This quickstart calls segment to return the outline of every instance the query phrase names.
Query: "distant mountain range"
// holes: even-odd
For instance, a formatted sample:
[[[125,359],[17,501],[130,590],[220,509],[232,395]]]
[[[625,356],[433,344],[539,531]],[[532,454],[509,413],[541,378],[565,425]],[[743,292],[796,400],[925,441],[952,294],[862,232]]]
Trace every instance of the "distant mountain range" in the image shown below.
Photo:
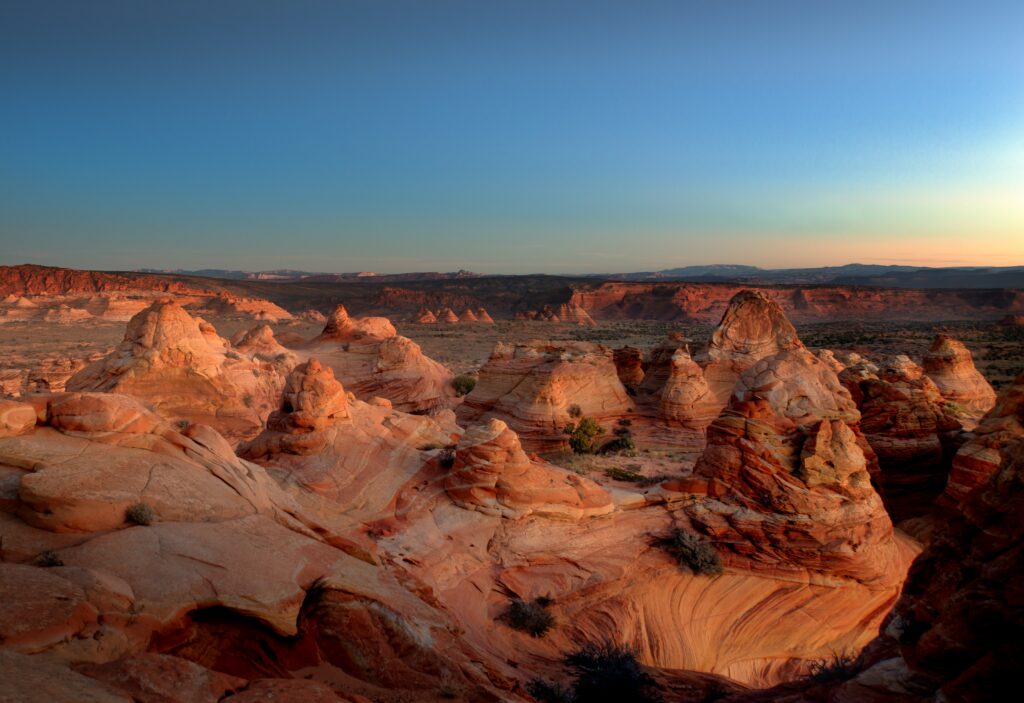
[[[1024,266],[998,267],[928,267],[897,265],[854,264],[813,268],[765,269],[753,266],[729,264],[690,266],[646,272],[577,274],[572,277],[643,282],[674,281],[711,283],[722,282],[766,285],[775,284],[806,285],[821,284],[933,289],[946,288],[1024,288]],[[331,273],[283,269],[253,272],[236,270],[207,269],[191,271],[175,270],[140,269],[139,272],[195,276],[242,281],[323,282],[402,282],[478,278],[484,275],[462,270],[451,272],[421,272],[390,274],[379,274],[370,272]]]

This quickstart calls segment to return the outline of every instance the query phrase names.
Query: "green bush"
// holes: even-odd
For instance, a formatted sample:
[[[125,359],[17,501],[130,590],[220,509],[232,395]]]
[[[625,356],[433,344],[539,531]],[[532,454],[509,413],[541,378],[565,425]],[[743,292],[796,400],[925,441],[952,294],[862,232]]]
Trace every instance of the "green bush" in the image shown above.
[[[477,380],[475,377],[469,374],[462,374],[455,377],[451,383],[458,397],[464,396],[470,393],[475,387]]]
[[[596,421],[589,417],[583,417],[576,423],[570,423],[564,428],[563,433],[569,436],[569,444],[574,453],[581,454],[593,454],[596,448],[595,443],[596,438],[604,433],[604,429]]]
[[[524,601],[518,598],[513,600],[503,617],[506,623],[512,628],[528,633],[537,638],[543,637],[555,624],[555,617],[547,610],[552,602],[550,598],[541,597],[530,601]]]
[[[563,684],[538,678],[528,682],[526,687],[528,692],[534,699],[540,703],[572,703],[574,699],[572,690]]]
[[[143,526],[147,526],[151,524],[155,521],[156,517],[155,511],[151,507],[144,503],[138,503],[129,507],[126,511],[125,516],[125,520],[130,523]]]
[[[690,569],[695,575],[714,575],[722,573],[723,569],[719,555],[713,546],[709,541],[693,532],[675,528],[667,539],[662,541],[662,546],[677,559],[680,566]]]

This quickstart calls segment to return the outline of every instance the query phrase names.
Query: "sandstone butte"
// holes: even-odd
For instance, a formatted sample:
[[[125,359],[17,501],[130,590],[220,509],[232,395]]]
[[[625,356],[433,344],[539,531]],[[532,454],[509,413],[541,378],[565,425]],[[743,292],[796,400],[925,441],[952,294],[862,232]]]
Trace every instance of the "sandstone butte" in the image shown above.
[[[1003,393],[958,453],[980,458],[949,480],[957,498],[934,515],[934,534],[899,595],[906,566],[920,547],[893,525],[872,482],[874,457],[866,414],[931,418],[923,435],[912,437],[872,426],[891,468],[929,453],[933,436],[945,452],[944,397],[922,371],[897,358],[872,369],[865,360],[825,358],[807,351],[771,305],[740,296],[716,332],[722,365],[738,376],[718,417],[702,409],[711,390],[708,353],[691,358],[686,340],[672,337],[646,358],[582,342],[499,345],[456,415],[437,404],[430,415],[410,415],[380,393],[356,392],[339,368],[346,353],[375,358],[396,334],[388,321],[333,313],[320,337],[300,349],[286,349],[262,326],[227,341],[179,307],[159,302],[132,318],[122,347],[97,364],[108,379],[157,368],[168,378],[224,375],[231,364],[280,365],[282,373],[257,434],[234,451],[218,429],[160,406],[158,390],[50,393],[0,404],[0,700],[106,701],[300,701],[435,700],[452,694],[473,701],[530,701],[525,686],[532,677],[561,677],[560,657],[581,643],[610,637],[631,644],[671,700],[703,702],[733,691],[732,700],[878,701],[983,700],[993,681],[1009,680],[1022,653],[1019,597],[1024,448],[1020,436],[1023,377]],[[577,476],[526,452],[532,442],[558,441],[573,404],[609,425],[633,417],[639,439],[704,437],[684,423],[713,416],[697,468],[647,487]],[[695,575],[658,546],[674,527],[703,534],[725,563],[722,574]],[[541,640],[510,628],[502,619],[510,598],[549,597],[557,626]],[[865,648],[855,671],[840,682],[798,681],[815,661]],[[176,389],[181,407],[203,408],[209,389],[183,383]],[[970,455],[971,441],[989,442]]]
[[[233,349],[230,343],[218,335],[211,324],[192,316],[173,300],[165,299],[156,302],[130,319],[122,343],[112,354],[83,368],[67,381],[66,390],[115,392],[142,398],[168,417],[209,424],[233,440],[256,434],[279,396],[287,369],[287,359],[248,357]]]
[[[445,409],[454,403],[455,394],[451,384],[453,375],[447,368],[424,355],[418,345],[406,337],[398,335],[388,318],[376,317],[352,318],[343,306],[339,304],[329,317],[322,333],[298,351],[306,357],[314,355],[325,365],[330,366],[339,380],[355,395],[365,400],[375,397],[381,397],[391,402],[394,408],[406,412],[425,412]]]

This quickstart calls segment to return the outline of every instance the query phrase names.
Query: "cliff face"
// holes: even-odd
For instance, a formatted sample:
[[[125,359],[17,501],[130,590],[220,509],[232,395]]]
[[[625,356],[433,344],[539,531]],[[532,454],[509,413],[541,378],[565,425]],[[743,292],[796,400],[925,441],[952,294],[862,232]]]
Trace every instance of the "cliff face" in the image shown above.
[[[731,298],[742,290],[757,290],[778,303],[790,318],[800,320],[847,318],[945,319],[972,318],[981,315],[996,317],[1024,310],[1024,292],[1013,290],[926,290],[865,288],[845,286],[799,287],[792,286],[760,288],[742,285],[674,283],[639,284],[616,282],[608,282],[593,286],[576,286],[569,303],[578,305],[597,319],[652,319],[670,321],[714,322],[721,318]]]
[[[209,289],[194,287],[172,279],[149,275],[130,275],[49,267],[34,265],[0,266],[0,296],[13,295],[63,295],[138,290],[196,295],[211,295],[215,292]]]

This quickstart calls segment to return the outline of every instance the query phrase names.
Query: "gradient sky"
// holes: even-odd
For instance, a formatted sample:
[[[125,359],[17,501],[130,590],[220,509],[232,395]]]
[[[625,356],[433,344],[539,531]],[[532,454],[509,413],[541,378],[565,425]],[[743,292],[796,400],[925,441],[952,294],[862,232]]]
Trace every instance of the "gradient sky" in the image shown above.
[[[0,264],[28,262],[105,269],[148,267],[401,271],[469,269],[482,272],[595,272],[648,270],[693,264],[734,263],[779,267],[850,263],[1024,265],[1024,6],[1023,2],[705,0],[692,2],[479,0],[186,1],[3,0],[0,17]]]

